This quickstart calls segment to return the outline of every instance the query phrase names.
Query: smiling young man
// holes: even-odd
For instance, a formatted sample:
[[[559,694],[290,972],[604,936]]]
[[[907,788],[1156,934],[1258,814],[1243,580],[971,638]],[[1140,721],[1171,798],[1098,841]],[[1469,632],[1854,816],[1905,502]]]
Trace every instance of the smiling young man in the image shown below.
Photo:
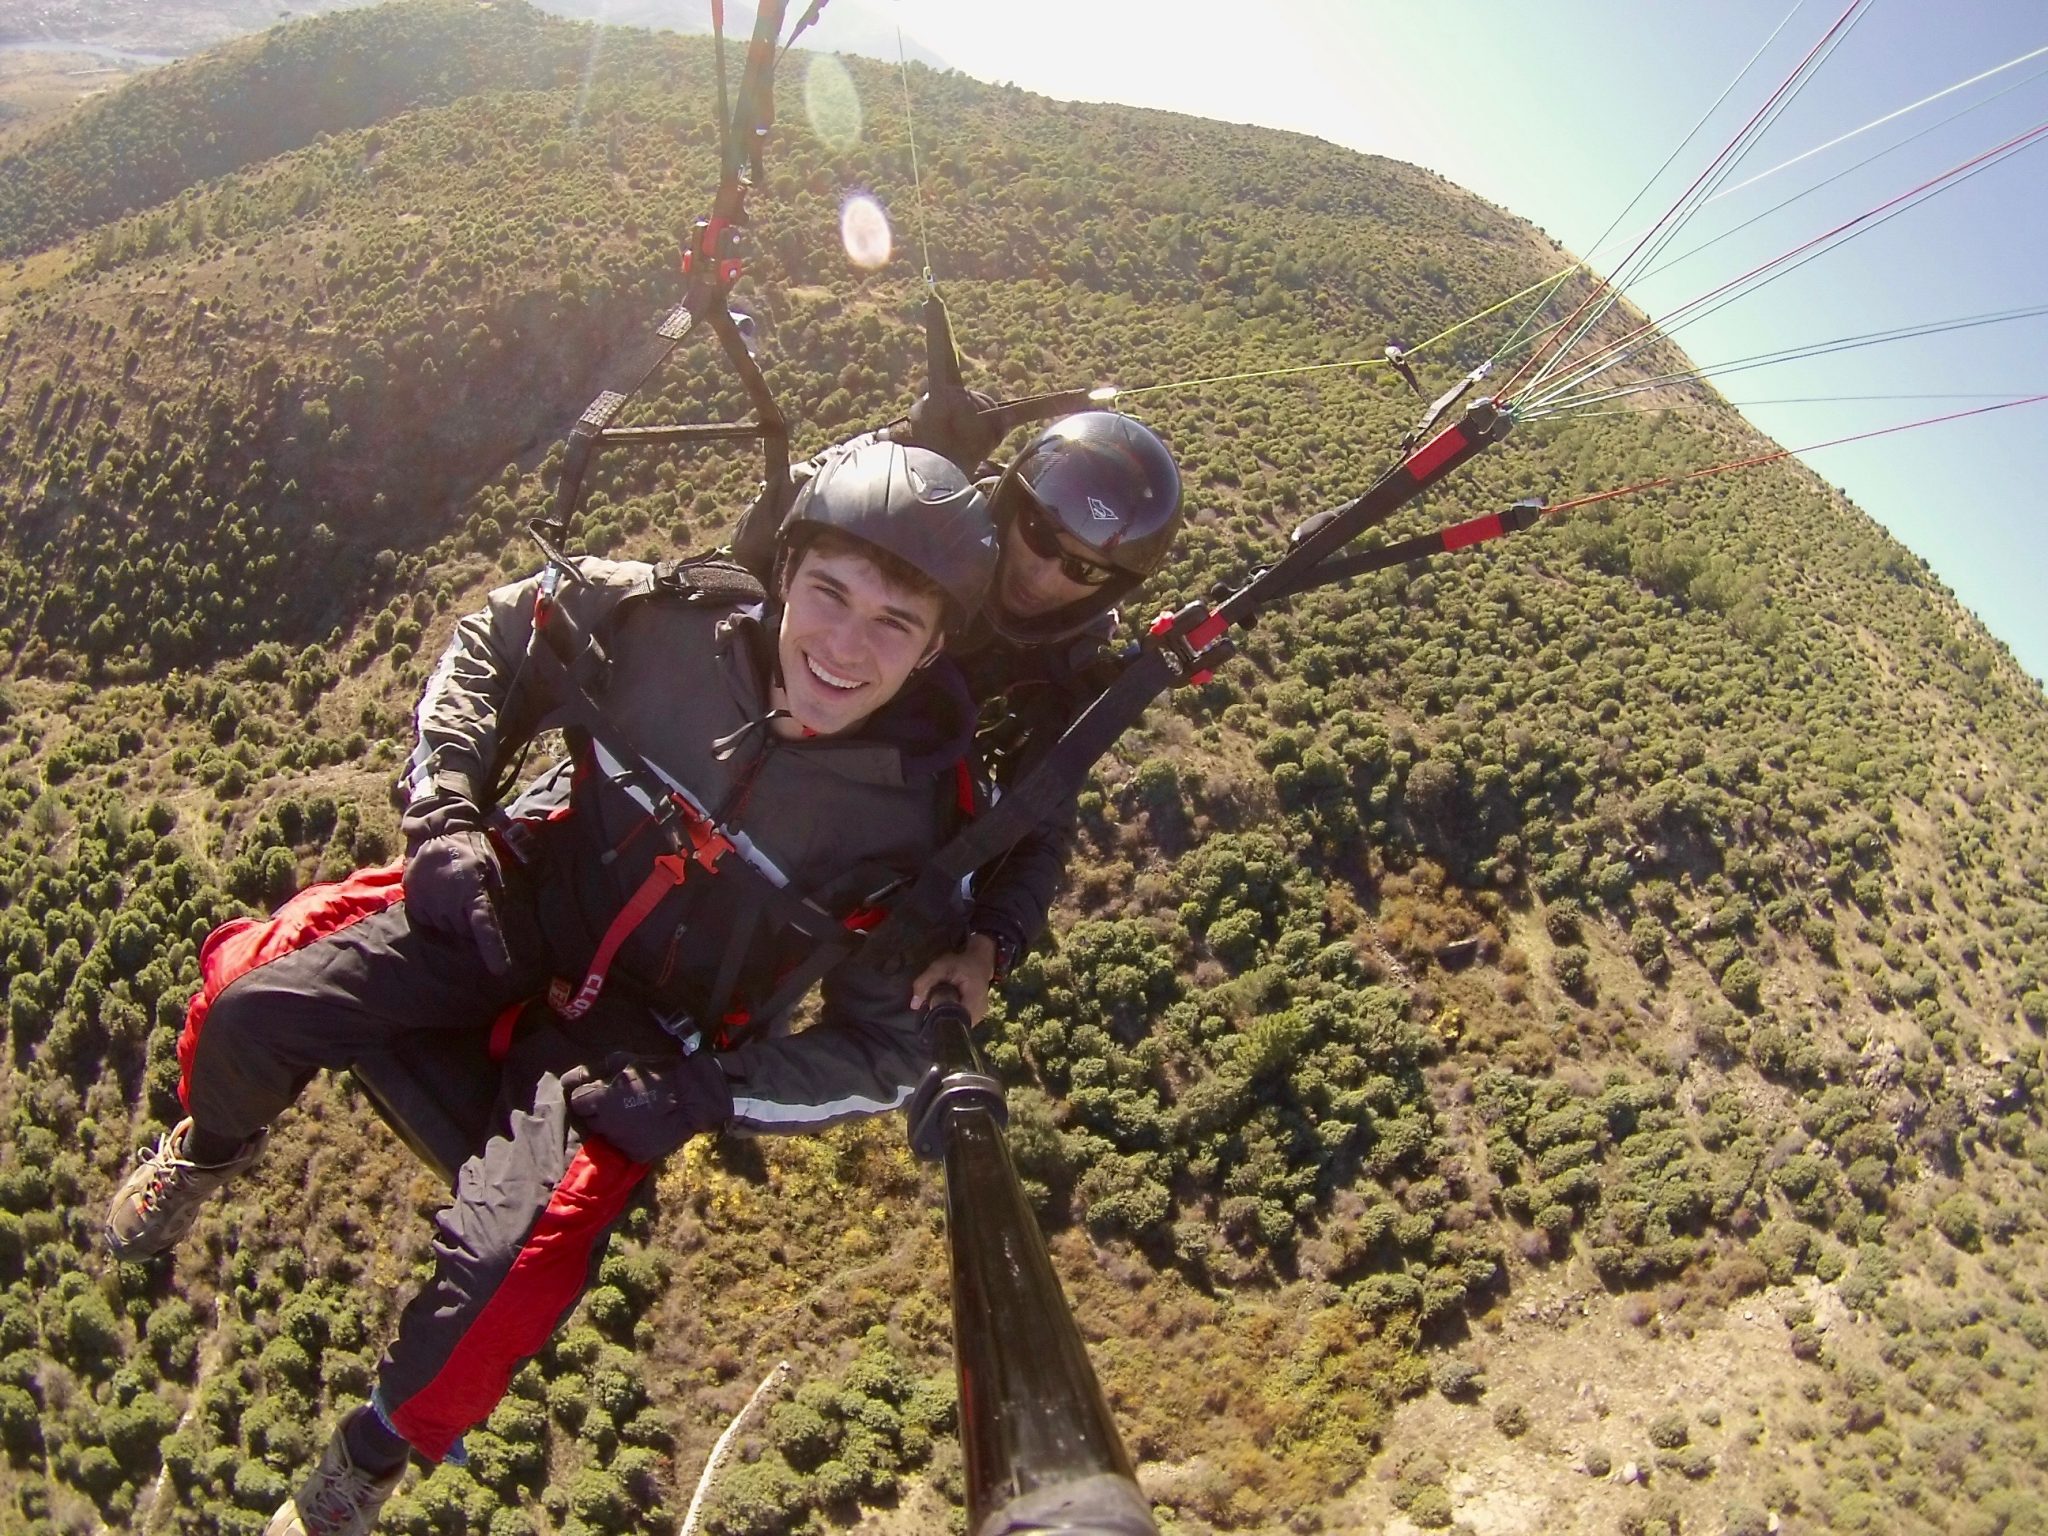
[[[1041,430],[1001,475],[986,480],[1000,548],[998,572],[981,615],[948,643],[983,717],[977,749],[1000,783],[1013,784],[1043,756],[1077,715],[1114,677],[1105,667],[1117,624],[1114,606],[1165,563],[1182,522],[1180,476],[1170,451],[1157,434],[1133,417],[1094,409],[1070,415]],[[977,1023],[987,1010],[991,985],[1042,932],[1073,841],[1072,811],[1043,825],[976,878],[968,941],[934,960],[913,984],[917,1003],[939,984],[954,986]],[[731,545],[735,558],[766,576],[772,556],[767,538],[774,508],[763,499],[736,526]],[[942,430],[926,444],[972,475],[983,447],[973,430],[960,437]],[[877,438],[871,433],[829,450],[796,471],[800,478]]]
[[[409,1308],[381,1370],[375,1406],[350,1415],[312,1478],[272,1521],[271,1532],[358,1536],[395,1485],[409,1447],[437,1459],[497,1402],[518,1363],[540,1347],[580,1294],[611,1227],[651,1165],[691,1135],[729,1125],[759,1132],[803,1132],[901,1105],[928,1064],[906,978],[847,961],[826,974],[817,1022],[792,1035],[785,1021],[809,983],[800,970],[824,927],[864,924],[957,828],[973,805],[972,706],[942,644],[977,611],[997,555],[985,498],[939,456],[884,443],[844,457],[809,482],[784,523],[774,598],[753,607],[644,566],[587,560],[552,592],[539,578],[503,589],[459,628],[421,702],[405,876],[306,891],[274,919],[209,944],[204,990],[180,1046],[188,1119],[164,1139],[115,1199],[108,1238],[125,1258],[162,1250],[189,1230],[203,1201],[259,1151],[264,1132],[316,1068],[340,1068],[404,1031],[511,1029],[506,1129],[462,1169],[455,1203],[440,1216],[436,1276]],[[494,817],[491,788],[524,744],[550,725],[566,730],[574,765]],[[284,923],[295,930],[272,945],[237,943]]]

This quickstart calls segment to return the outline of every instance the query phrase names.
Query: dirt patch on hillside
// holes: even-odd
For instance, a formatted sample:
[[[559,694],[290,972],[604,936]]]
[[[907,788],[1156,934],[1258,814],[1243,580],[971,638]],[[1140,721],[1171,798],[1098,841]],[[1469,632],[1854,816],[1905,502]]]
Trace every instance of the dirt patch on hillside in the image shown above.
[[[1766,1509],[1773,1473],[1792,1471],[1805,1457],[1786,1425],[1812,1411],[1799,1388],[1821,1371],[1794,1358],[1785,1314],[1809,1307],[1822,1334],[1840,1335],[1850,1320],[1829,1288],[1810,1281],[1749,1296],[1706,1324],[1667,1328],[1644,1295],[1609,1296],[1576,1264],[1520,1291],[1464,1344],[1445,1353],[1483,1368],[1486,1390],[1475,1400],[1456,1404],[1433,1392],[1399,1408],[1372,1476],[1326,1514],[1323,1529],[1413,1535],[1419,1527],[1396,1507],[1402,1479],[1439,1473],[1456,1521],[1480,1536],[1538,1536],[1538,1532],[1616,1532],[1630,1513],[1649,1514],[1653,1505],[1676,1507],[1684,1531],[1719,1532],[1731,1503]],[[1497,1424],[1511,1405],[1526,1414],[1526,1428],[1511,1436]],[[1669,1442],[1674,1418],[1683,1422],[1686,1442],[1673,1448]]]

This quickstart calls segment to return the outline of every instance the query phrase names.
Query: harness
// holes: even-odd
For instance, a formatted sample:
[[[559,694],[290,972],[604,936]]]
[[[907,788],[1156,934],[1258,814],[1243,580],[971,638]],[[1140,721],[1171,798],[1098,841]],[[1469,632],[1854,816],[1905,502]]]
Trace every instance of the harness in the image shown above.
[[[660,845],[646,877],[612,916],[581,979],[556,978],[545,993],[550,1007],[568,1021],[583,1017],[594,1006],[622,947],[674,891],[692,881],[718,878],[734,919],[698,1027],[720,1048],[735,1042],[757,1020],[773,1020],[791,1009],[818,980],[861,950],[865,933],[881,924],[906,876],[868,860],[805,891],[793,890],[788,875],[744,834],[730,829],[773,742],[763,717],[726,739],[755,736],[754,754],[724,805],[715,808],[661,769],[602,698],[612,663],[602,636],[586,632],[544,589],[537,595],[525,662],[554,704],[534,733],[558,727],[570,735],[573,753],[639,806],[644,815],[604,857],[609,863],[644,836]],[[760,581],[742,567],[713,558],[663,563],[613,608],[602,626],[607,636],[634,601],[658,597],[717,608],[764,599]],[[775,976],[769,996],[753,1004],[739,999],[740,973],[764,930],[801,939],[804,957]],[[971,817],[980,803],[973,777],[964,760],[956,764],[954,806]],[[583,579],[563,560],[554,567],[571,581]]]

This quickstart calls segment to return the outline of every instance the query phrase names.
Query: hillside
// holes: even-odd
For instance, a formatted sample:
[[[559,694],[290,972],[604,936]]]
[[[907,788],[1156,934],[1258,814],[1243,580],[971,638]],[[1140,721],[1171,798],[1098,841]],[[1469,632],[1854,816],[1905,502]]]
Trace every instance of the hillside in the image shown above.
[[[1784,464],[1588,510],[1486,551],[1358,581],[1263,618],[1230,668],[1154,713],[1098,772],[1052,942],[1021,964],[990,1033],[1020,1162],[1163,1530],[1764,1531],[2048,1531],[2048,1128],[2042,1124],[2048,699],[1917,560],[1809,470]],[[434,1188],[343,1082],[319,1083],[173,1266],[107,1265],[98,1222],[131,1153],[175,1116],[173,1040],[207,930],[396,846],[388,791],[430,658],[493,582],[534,563],[518,529],[549,497],[561,434],[612,359],[676,300],[675,249],[714,181],[709,45],[552,21],[521,5],[414,1],[296,24],[134,81],[11,149],[0,188],[0,930],[9,1072],[0,1075],[0,1531],[255,1532],[363,1383],[426,1250]],[[776,1359],[795,1361],[798,1394],[721,1483],[711,1529],[926,1531],[958,1519],[938,1183],[881,1123],[810,1142],[697,1146],[663,1177],[575,1323],[452,1467],[415,1480],[386,1517],[389,1530],[584,1533],[673,1529],[710,1443]],[[926,221],[972,383],[1011,393],[1110,380],[1130,385],[1372,354],[1388,335],[1427,336],[1556,270],[1559,253],[1534,230],[1429,174],[1294,136],[1150,112],[1060,103],[913,67]],[[849,61],[865,129],[831,148],[803,126],[802,56],[790,57],[744,300],[802,452],[901,411],[922,365],[910,163],[896,71]],[[1381,370],[1135,396],[1182,458],[1195,514],[1182,557],[1130,611],[1145,613],[1268,559],[1296,519],[1366,484],[1414,417],[1414,397]],[[1388,533],[1714,462],[1760,443],[1733,412],[1684,412],[1524,427]],[[753,489],[754,461],[607,459],[580,540],[591,551],[646,557],[716,541]],[[739,409],[717,360],[689,351],[633,409],[649,422]],[[861,276],[835,245],[841,197],[860,188],[891,209],[899,255]],[[1418,362],[1438,388],[1504,337],[1503,319]]]
[[[86,98],[112,90],[139,71],[135,65],[119,64],[82,52],[33,49],[13,52],[0,49],[0,152],[10,149]]]

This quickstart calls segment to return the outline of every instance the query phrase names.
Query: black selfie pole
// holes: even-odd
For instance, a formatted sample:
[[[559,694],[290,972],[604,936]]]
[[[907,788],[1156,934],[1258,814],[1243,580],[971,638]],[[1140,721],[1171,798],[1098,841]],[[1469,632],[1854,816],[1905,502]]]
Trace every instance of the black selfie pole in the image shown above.
[[[935,1064],[909,1106],[911,1144],[921,1157],[944,1162],[961,1430],[966,1472],[968,1536],[1157,1536],[1157,1530],[1101,1391],[1039,1228],[1012,1165],[1004,1132],[1007,1116],[1000,1086],[984,1069],[972,1042],[970,1018],[950,989],[937,989],[924,1018]]]

